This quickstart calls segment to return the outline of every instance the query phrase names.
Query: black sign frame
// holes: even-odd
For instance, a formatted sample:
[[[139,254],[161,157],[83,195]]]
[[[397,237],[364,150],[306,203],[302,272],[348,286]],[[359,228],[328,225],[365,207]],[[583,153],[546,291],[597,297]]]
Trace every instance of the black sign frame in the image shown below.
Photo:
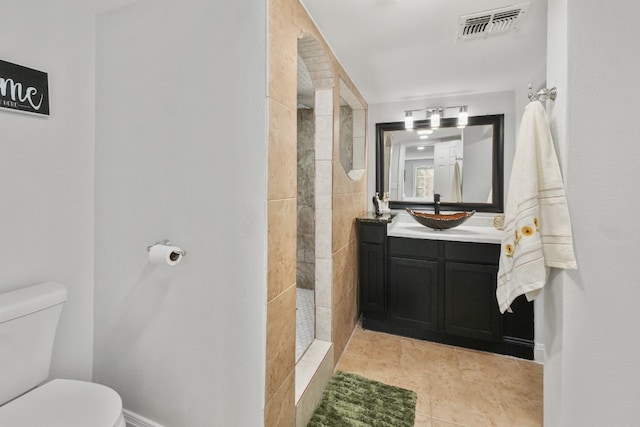
[[[48,116],[50,113],[49,100],[48,73],[0,60],[0,108]]]

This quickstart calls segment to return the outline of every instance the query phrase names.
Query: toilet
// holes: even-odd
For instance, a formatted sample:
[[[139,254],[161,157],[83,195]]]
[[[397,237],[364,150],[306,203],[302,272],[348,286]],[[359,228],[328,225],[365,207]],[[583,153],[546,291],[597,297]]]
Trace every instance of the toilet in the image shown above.
[[[0,294],[0,379],[0,426],[15,427],[126,427],[122,411],[122,400],[114,390],[102,385],[77,380],[55,379],[45,383],[48,378],[54,339],[60,314],[67,297],[67,290],[62,284],[48,282],[9,292]]]

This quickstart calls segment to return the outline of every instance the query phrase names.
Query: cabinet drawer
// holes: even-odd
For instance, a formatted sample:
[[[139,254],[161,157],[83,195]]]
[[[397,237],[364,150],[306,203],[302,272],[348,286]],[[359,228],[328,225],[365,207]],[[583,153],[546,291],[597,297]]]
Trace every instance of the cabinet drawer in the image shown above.
[[[394,238],[392,236],[389,240],[389,255],[399,257],[425,259],[433,259],[438,258],[438,241],[431,240],[400,238]]]
[[[386,224],[375,225],[365,224],[360,224],[360,238],[363,243],[383,244],[386,233]]]
[[[480,263],[485,264],[498,265],[500,252],[500,245],[496,244],[480,243],[457,242],[445,241],[445,259],[449,260]]]

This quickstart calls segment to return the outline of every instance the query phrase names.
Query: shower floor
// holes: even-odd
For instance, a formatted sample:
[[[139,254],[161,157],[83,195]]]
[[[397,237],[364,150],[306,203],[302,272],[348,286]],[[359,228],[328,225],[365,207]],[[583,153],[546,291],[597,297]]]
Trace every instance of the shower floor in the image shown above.
[[[312,290],[297,288],[296,291],[296,362],[300,359],[306,350],[313,341],[315,336],[314,291]]]

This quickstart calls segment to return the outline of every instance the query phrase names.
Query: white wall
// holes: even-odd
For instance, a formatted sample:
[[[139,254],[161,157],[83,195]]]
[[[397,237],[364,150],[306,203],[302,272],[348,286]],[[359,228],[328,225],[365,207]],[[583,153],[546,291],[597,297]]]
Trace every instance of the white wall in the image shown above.
[[[379,123],[404,121],[404,110],[419,109],[436,106],[459,105],[468,105],[469,116],[497,114],[504,114],[504,129],[505,195],[507,191],[515,147],[516,136],[515,98],[513,91],[480,94],[452,96],[399,102],[369,105],[369,139],[367,159],[368,163],[368,193],[371,197],[375,192],[375,174],[376,132],[375,125]],[[426,113],[414,113],[414,120],[424,120]],[[373,210],[372,204],[369,210]]]
[[[63,1],[22,0],[3,2],[0,17],[0,59],[48,72],[51,115],[46,118],[0,110],[0,225],[2,240],[0,247],[0,292],[52,280],[66,284],[69,295],[60,321],[52,364],[52,376],[79,379],[90,379],[92,374],[93,294],[93,242],[94,102],[94,15],[70,7]]]
[[[257,426],[263,423],[265,373],[266,287],[266,185],[267,179],[266,99],[266,3],[259,0],[236,2],[146,0],[97,16],[96,73],[96,276],[95,380],[115,388],[123,397],[125,408],[166,426]],[[146,246],[166,237],[189,252],[181,264],[171,267],[148,264]]]
[[[534,306],[537,325],[542,323],[543,337],[543,347],[536,352],[537,359],[544,363],[544,418],[546,427],[562,427],[563,347],[563,293],[568,274],[564,270],[552,269],[547,284]],[[547,82],[550,87],[556,86],[559,94],[555,101],[546,101],[546,107],[552,134],[565,185],[565,192],[570,193],[567,163],[567,131],[566,112],[569,93],[567,78],[567,0],[550,0],[548,4]],[[573,213],[574,223],[577,213]],[[575,223],[573,231],[575,236]]]
[[[624,217],[640,208],[638,185],[640,173],[637,163],[640,155],[634,118],[640,115],[638,70],[640,66],[640,49],[635,36],[634,21],[640,14],[640,3],[625,3],[625,8],[616,8],[604,2],[573,0],[549,0],[549,68],[548,83],[559,87],[558,99],[553,108],[552,119],[561,136],[556,138],[559,152],[565,156],[565,178],[568,202],[572,216],[575,247],[579,271],[561,274],[548,290],[560,298],[545,297],[545,314],[556,323],[554,332],[548,335],[547,352],[554,350],[545,366],[545,426],[637,425],[640,414],[640,340],[640,288],[638,284],[640,251],[633,219]],[[566,106],[557,104],[561,97]]]

